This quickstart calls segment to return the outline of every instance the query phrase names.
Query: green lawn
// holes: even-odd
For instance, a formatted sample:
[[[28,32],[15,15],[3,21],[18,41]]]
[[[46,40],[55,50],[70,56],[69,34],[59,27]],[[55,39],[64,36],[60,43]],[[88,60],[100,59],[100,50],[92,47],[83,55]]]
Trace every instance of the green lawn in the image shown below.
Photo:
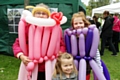
[[[17,80],[18,70],[19,70],[20,60],[15,58],[11,56],[3,55],[0,54],[0,80]],[[109,71],[111,78],[111,80],[120,80],[120,67],[119,69],[120,63],[120,57],[119,52],[117,57],[115,56],[111,56],[111,52],[106,49],[104,54],[105,55],[101,57],[104,62],[106,65]]]

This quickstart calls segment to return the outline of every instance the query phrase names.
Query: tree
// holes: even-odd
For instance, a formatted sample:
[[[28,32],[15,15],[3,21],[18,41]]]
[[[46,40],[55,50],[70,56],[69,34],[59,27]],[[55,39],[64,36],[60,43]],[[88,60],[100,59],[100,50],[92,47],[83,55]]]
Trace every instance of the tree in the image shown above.
[[[24,10],[25,8],[25,7],[29,5],[30,0],[24,0]]]

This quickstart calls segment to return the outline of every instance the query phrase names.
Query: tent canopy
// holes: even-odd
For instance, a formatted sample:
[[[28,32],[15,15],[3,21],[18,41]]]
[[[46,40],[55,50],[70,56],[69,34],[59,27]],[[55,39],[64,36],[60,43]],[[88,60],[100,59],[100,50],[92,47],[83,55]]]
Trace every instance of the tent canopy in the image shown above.
[[[95,13],[97,13],[101,14],[106,10],[110,12],[111,13],[120,13],[120,2],[118,3],[116,3],[104,6],[96,8],[95,7],[92,11],[92,15],[93,17]]]

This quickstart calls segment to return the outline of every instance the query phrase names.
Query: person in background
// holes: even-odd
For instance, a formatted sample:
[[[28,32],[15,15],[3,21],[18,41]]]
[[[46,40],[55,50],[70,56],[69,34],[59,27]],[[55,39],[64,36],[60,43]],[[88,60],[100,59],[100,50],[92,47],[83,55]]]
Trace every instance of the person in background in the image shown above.
[[[41,3],[37,5],[36,6],[35,11],[33,8],[32,12],[33,16],[39,18],[49,18],[50,14],[49,7],[46,5],[42,3]],[[19,40],[17,37],[14,43],[12,49],[13,47],[14,56],[21,60],[26,66],[29,62],[33,61],[29,59],[27,55],[26,57],[20,47]],[[39,73],[38,71],[38,79],[36,80],[45,80],[45,60],[44,62],[39,64],[38,69]],[[61,48],[64,49],[64,50],[62,50],[64,52],[65,51],[65,44],[64,43],[62,37],[61,40],[60,47],[63,47]],[[26,29],[25,30],[27,31],[25,33],[27,34],[25,34],[26,38],[28,38],[28,33],[29,29],[28,31],[29,27],[29,23],[27,26],[26,24]],[[27,40],[26,43],[27,41],[28,43],[28,39],[25,39]],[[39,52],[38,54],[40,54]]]
[[[55,67],[52,78],[52,80],[78,80],[78,73],[76,67],[74,63],[74,60],[72,55],[66,52],[64,53],[59,54],[59,55],[56,62]]]
[[[89,20],[91,24],[95,24],[98,29],[100,30],[101,24],[102,23],[98,22],[98,17],[97,16],[93,16],[93,20]]]
[[[113,34],[112,41],[114,45],[117,52],[119,52],[119,38],[120,26],[120,21],[118,17],[120,15],[117,13],[114,14],[114,19],[113,30]],[[111,49],[110,48],[110,50],[111,50]]]
[[[112,41],[113,30],[112,30],[114,18],[109,16],[109,11],[104,11],[103,13],[103,17],[105,20],[102,30],[101,35],[101,47],[100,54],[103,55],[104,55],[104,51],[106,43],[107,41],[109,45],[109,46],[113,53],[110,55],[116,56],[117,54],[117,53],[113,44]]]
[[[81,16],[84,14],[82,14],[78,12],[79,13],[74,13],[71,20],[72,29],[74,30],[78,29],[82,29],[89,26],[90,24],[90,23],[86,18],[85,16]],[[99,67],[102,72],[103,72],[103,69],[101,65],[101,61],[99,60],[101,60],[99,51],[97,48],[96,56],[94,58]],[[86,76],[86,80],[90,80],[90,76],[91,68],[88,61],[87,62],[87,70],[86,74],[87,72]],[[79,55],[79,54],[78,53],[78,55]]]

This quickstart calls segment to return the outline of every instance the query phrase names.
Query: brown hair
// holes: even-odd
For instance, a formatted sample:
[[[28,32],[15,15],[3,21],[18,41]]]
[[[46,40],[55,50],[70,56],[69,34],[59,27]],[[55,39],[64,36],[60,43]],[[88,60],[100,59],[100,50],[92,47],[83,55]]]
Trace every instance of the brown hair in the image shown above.
[[[59,54],[59,55],[56,62],[54,72],[53,73],[53,77],[56,77],[57,74],[60,74],[60,78],[61,80],[62,76],[63,71],[62,73],[61,63],[61,59],[69,59],[67,60],[72,59],[73,61],[73,69],[74,67],[73,71],[77,76],[77,71],[76,67],[74,63],[73,56],[70,54],[66,52],[64,53]]]
[[[103,14],[105,14],[109,15],[109,11],[104,11]]]
[[[116,16],[117,16],[120,14],[118,13],[113,14]]]
[[[77,12],[79,13],[74,13],[71,20],[72,27],[74,27],[73,24],[74,19],[80,17],[81,17],[84,22],[86,28],[87,27],[91,24],[90,23],[86,18],[84,13],[83,15],[83,12]]]

